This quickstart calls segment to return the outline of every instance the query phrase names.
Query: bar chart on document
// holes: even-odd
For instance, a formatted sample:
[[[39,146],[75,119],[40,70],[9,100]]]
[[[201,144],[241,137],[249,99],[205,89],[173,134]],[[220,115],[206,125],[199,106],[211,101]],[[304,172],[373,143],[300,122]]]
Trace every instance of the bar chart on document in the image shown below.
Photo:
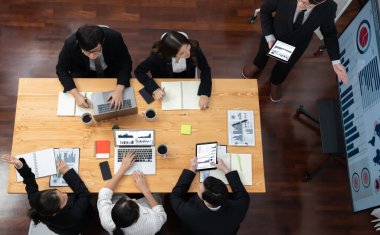
[[[348,170],[354,211],[357,211],[372,207],[380,204],[380,82],[379,51],[378,44],[379,36],[375,26],[378,21],[377,16],[373,11],[373,7],[370,0],[339,38],[340,50],[340,59],[345,68],[348,75],[348,84],[339,83],[339,93],[341,105],[344,135],[345,136]]]

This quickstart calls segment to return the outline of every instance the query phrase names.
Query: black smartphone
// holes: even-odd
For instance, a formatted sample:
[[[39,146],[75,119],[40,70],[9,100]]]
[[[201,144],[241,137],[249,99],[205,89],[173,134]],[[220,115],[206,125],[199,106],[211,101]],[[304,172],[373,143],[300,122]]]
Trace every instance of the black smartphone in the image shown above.
[[[149,94],[149,92],[144,88],[143,88],[139,90],[140,95],[141,95],[147,104],[149,104],[153,102],[154,100],[153,96]]]
[[[107,180],[112,178],[112,176],[110,168],[108,161],[104,161],[99,163],[100,168],[103,179],[103,180]]]

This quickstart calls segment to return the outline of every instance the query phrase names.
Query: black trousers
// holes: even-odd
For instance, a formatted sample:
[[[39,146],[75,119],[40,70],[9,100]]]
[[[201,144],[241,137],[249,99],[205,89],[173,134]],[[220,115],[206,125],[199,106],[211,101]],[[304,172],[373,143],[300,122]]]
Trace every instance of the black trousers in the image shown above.
[[[288,62],[289,63],[286,63],[279,61],[276,62],[272,70],[270,78],[270,82],[275,85],[280,85],[286,78],[290,71],[302,55],[306,49],[310,41],[303,45],[297,45],[299,46],[294,45],[296,48]],[[257,66],[258,68],[263,69],[267,63],[267,62],[269,58],[267,54],[269,50],[268,44],[264,36],[262,36],[260,42],[260,44],[258,52],[255,58],[254,59],[253,64]]]

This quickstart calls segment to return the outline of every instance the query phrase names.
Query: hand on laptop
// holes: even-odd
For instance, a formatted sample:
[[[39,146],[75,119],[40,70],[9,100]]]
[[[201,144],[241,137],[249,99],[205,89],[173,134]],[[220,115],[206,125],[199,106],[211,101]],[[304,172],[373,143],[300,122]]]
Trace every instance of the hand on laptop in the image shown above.
[[[196,157],[195,157],[191,159],[190,162],[189,170],[193,171],[194,173],[196,171],[197,167],[197,161]]]
[[[124,174],[133,164],[135,159],[134,160],[135,154],[134,152],[128,152],[126,153],[125,153],[120,167],[119,170],[121,172]]]
[[[4,154],[3,156],[2,154],[2,158],[1,156],[3,162],[5,162],[9,164],[13,164],[17,169],[21,169],[23,165],[23,163],[18,159],[9,155],[10,154]]]
[[[199,106],[201,110],[207,109],[209,106],[209,97],[205,95],[201,95],[199,101]]]
[[[159,88],[155,90],[152,95],[154,96],[152,97],[156,100],[162,100],[165,95],[165,91],[162,89]]]
[[[222,159],[218,159],[216,164],[212,162],[211,164],[212,166],[216,166],[217,168],[218,169],[222,171],[226,174],[231,171],[227,168],[227,167]]]
[[[123,94],[125,86],[119,84],[113,92],[108,96],[107,100],[110,101],[110,107],[115,109],[116,110],[122,108],[123,104]]]

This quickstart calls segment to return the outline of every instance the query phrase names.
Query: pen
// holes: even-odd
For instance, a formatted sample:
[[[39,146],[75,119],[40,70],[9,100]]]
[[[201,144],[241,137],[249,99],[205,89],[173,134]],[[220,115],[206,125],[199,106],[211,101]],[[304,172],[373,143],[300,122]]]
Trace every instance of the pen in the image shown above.
[[[238,161],[240,170],[242,173],[243,169],[242,171],[242,166],[241,161],[240,154],[237,154]]]
[[[248,121],[246,118],[245,120],[243,120],[233,124],[231,125],[234,126],[240,124],[241,124]]]
[[[87,104],[87,99],[88,101],[87,97],[87,93],[85,93],[85,95],[84,99]]]

